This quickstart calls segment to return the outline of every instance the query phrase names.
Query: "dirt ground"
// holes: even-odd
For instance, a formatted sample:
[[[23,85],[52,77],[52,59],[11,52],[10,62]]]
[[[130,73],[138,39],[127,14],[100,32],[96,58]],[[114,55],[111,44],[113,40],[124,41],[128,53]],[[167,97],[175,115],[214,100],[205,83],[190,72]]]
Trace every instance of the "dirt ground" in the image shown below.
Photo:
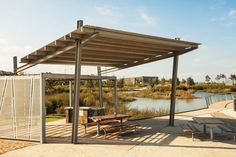
[[[10,140],[0,139],[0,155],[9,151],[10,151],[22,148],[33,145],[35,145],[37,144],[33,142],[21,141]]]

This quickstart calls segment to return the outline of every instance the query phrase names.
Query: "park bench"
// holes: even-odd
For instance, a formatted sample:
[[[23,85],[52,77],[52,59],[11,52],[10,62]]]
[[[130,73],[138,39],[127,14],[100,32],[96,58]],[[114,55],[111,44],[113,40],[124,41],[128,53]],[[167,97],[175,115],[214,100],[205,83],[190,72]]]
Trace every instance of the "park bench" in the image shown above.
[[[100,125],[109,125],[114,124],[112,125],[117,124],[121,123],[117,120],[108,120],[106,121],[102,121],[101,120]],[[85,134],[87,134],[87,128],[93,126],[97,126],[97,122],[91,122],[89,123],[84,123],[80,124],[83,125],[85,130]]]
[[[229,133],[233,134],[233,138],[235,142],[236,140],[236,128],[231,127],[224,125],[219,125],[218,127],[221,131],[221,133],[226,132],[224,133]]]
[[[194,134],[199,133],[200,133],[200,130],[193,125],[195,124],[186,123],[188,124],[180,124],[179,126],[181,127],[183,132],[185,133],[189,133],[190,132],[192,136],[192,140],[194,141]]]
[[[107,133],[119,132],[120,133],[128,131],[136,131],[138,126],[140,125],[138,124],[125,124],[121,125],[113,125],[105,127],[102,128],[102,129],[104,133],[104,138],[106,138]]]

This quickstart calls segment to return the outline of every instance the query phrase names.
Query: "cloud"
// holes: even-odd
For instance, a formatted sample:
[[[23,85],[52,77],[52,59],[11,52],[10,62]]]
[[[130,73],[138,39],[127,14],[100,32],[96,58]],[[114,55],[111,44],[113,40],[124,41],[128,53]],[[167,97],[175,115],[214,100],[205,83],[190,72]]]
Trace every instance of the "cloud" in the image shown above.
[[[143,11],[139,11],[139,16],[145,24],[150,25],[155,25],[156,23],[155,19],[154,18]]]
[[[236,9],[232,9],[228,11],[229,12],[224,15],[218,17],[214,17],[209,20],[214,23],[218,23],[220,26],[227,27],[231,27],[235,25],[236,13]]]
[[[119,23],[121,23],[123,17],[123,13],[121,8],[115,6],[107,5],[99,5],[101,6],[96,6],[92,7],[90,13],[92,13],[92,15],[89,15],[89,14],[85,16],[87,22],[91,24],[96,25],[102,26],[106,25],[106,27],[113,27],[118,26]]]
[[[229,11],[228,15],[229,17],[236,18],[236,9],[233,9]]]

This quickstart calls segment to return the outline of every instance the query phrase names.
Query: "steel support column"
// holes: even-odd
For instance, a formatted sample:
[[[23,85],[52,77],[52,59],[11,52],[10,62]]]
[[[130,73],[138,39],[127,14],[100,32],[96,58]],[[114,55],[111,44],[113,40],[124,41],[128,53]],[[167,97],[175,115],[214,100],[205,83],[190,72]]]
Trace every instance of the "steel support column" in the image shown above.
[[[72,87],[72,81],[69,81],[69,107],[72,107],[73,105],[73,100]]]
[[[169,125],[170,126],[174,126],[174,118],[175,112],[176,96],[176,88],[177,80],[178,64],[178,57],[180,56],[176,55],[173,58],[173,66],[172,81],[171,97],[170,110]]]
[[[117,81],[115,78],[114,83],[114,114],[117,114],[118,112],[118,102],[117,89]]]
[[[81,60],[82,52],[81,43],[81,39],[77,39],[79,40],[76,40],[75,59],[76,57],[75,64],[75,72],[74,89],[74,98],[73,111],[73,115],[72,132],[72,143],[76,144],[77,142],[78,135],[78,131],[79,113],[79,108],[80,90],[80,86],[81,68]],[[83,21],[79,20],[78,22],[77,20],[77,28],[82,27],[83,25]]]
[[[102,88],[102,79],[100,79],[98,80],[99,88],[99,99],[100,107],[103,107],[103,101]],[[101,68],[99,65],[97,68],[98,76],[101,77]]]
[[[46,115],[45,98],[45,77],[44,79],[43,74],[40,74],[40,114],[41,128],[40,133],[41,131],[40,136],[40,142],[41,144],[45,143],[46,130],[46,126],[44,125],[46,125],[45,121]]]

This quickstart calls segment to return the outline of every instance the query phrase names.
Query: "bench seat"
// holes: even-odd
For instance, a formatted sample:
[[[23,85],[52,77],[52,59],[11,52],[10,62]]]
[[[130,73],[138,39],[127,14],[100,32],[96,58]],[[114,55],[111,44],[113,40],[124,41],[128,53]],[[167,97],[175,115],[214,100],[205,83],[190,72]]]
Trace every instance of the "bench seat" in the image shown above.
[[[194,141],[194,134],[197,133],[201,133],[199,132],[201,131],[192,124],[189,123],[185,124],[181,124],[179,125],[182,129],[183,132],[186,133],[190,132],[192,136],[192,140]]]
[[[102,121],[98,124],[102,125],[106,125],[115,124],[121,123],[117,120],[109,120],[105,121]],[[86,135],[87,133],[87,128],[92,126],[96,126],[97,124],[97,122],[92,122],[88,123],[84,123],[80,124],[83,125],[85,130]]]
[[[236,128],[234,128],[224,125],[220,125],[217,127],[221,130],[222,134],[223,132],[228,133],[232,133],[233,134],[233,138],[235,142],[236,140]]]
[[[115,125],[104,127],[102,129],[104,133],[104,138],[106,138],[107,133],[118,132],[124,132],[129,130],[130,131],[134,130],[135,131],[136,131],[137,127],[141,125],[138,124],[125,124],[121,125]]]

